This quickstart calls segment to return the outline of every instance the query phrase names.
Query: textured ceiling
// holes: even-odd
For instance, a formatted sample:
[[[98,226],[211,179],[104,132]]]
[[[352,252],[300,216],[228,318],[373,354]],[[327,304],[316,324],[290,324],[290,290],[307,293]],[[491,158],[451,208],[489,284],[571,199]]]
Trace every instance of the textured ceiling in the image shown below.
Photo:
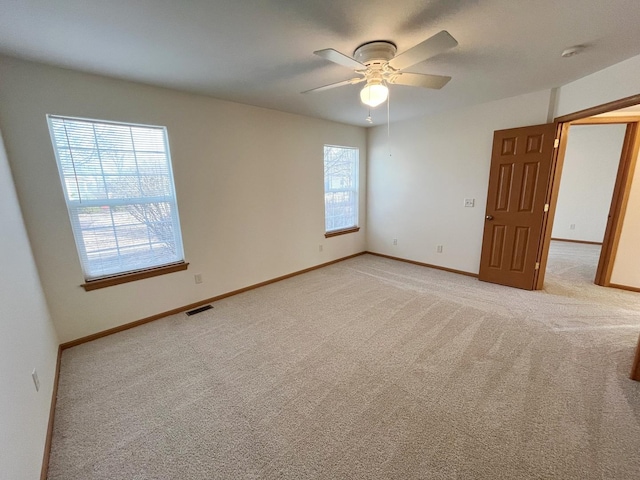
[[[115,77],[206,94],[223,99],[364,126],[367,111],[358,99],[359,84],[302,96],[303,90],[350,78],[354,72],[313,55],[312,51],[331,47],[350,55],[362,43],[379,39],[394,41],[400,53],[445,28],[459,41],[459,47],[415,66],[411,71],[453,76],[453,80],[441,90],[434,91],[402,86],[391,86],[391,121],[559,86],[640,53],[640,2],[636,0],[393,0],[263,0],[259,1],[217,0],[0,0],[0,53]],[[584,53],[564,60],[559,56],[566,46],[585,45]],[[374,124],[386,123],[386,106],[373,110]]]

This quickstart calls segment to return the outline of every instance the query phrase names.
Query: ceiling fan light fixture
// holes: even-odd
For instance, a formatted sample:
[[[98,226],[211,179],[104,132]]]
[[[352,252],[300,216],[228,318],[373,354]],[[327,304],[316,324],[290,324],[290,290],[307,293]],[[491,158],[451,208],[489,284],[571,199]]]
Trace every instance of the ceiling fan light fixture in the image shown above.
[[[386,101],[388,97],[388,87],[380,82],[370,82],[360,91],[360,98],[363,103],[368,106],[373,108],[378,106]]]

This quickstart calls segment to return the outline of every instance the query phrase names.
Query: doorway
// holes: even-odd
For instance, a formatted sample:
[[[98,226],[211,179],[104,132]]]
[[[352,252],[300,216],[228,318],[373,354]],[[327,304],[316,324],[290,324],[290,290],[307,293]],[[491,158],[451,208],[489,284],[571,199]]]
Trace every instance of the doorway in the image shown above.
[[[640,242],[640,217],[632,222],[633,228],[625,228],[623,261],[618,262],[629,281],[611,282],[621,241],[627,205],[631,197],[631,210],[640,211],[640,168],[633,188],[634,170],[640,141],[640,95],[631,97],[557,118],[554,123],[500,130],[494,133],[479,275],[480,280],[528,290],[539,290],[543,288],[550,245],[570,127],[576,125],[621,124],[626,129],[616,176],[594,283],[640,292],[640,267],[638,263],[637,246]],[[636,112],[620,111],[634,106]]]
[[[553,223],[550,252],[547,267],[546,279],[553,278],[555,282],[562,281],[563,276],[579,282],[595,283],[597,270],[613,195],[616,178],[619,167],[627,127],[626,123],[612,123],[582,124],[578,122],[570,124],[556,208]]]
[[[634,169],[640,143],[639,127],[640,119],[640,95],[638,95],[555,119],[559,144],[553,164],[547,195],[549,207],[549,214],[545,221],[543,240],[540,255],[540,272],[536,281],[536,289],[543,289],[547,262],[560,189],[562,172],[569,139],[570,127],[580,125],[625,125],[625,132],[608,215],[594,283],[603,286],[611,286],[636,291],[640,289],[630,288],[612,281],[612,275],[619,244],[633,177]]]

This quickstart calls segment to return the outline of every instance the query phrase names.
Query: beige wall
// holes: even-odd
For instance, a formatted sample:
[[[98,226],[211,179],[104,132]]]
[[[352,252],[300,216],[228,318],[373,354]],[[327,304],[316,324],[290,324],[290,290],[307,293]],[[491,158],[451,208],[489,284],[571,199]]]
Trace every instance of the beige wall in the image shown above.
[[[561,180],[560,188],[554,221],[552,237],[556,238],[596,242],[602,242],[607,222],[626,129],[626,124],[612,124],[610,125],[575,125],[570,127]]]
[[[493,134],[494,130],[545,123],[550,101],[550,91],[545,91],[501,100],[460,110],[447,112],[393,124],[389,142],[385,126],[369,130],[368,225],[368,247],[371,251],[473,273],[478,272],[480,258]],[[464,198],[475,199],[475,208],[464,208]],[[443,253],[437,253],[437,245],[443,245]],[[393,246],[393,238],[399,241]]]
[[[48,303],[61,342],[67,341],[365,250],[366,131],[360,128],[148,86],[75,72],[2,57],[0,63],[0,126],[5,133],[8,155],[14,172],[15,182]],[[89,292],[79,287],[83,281],[45,119],[46,113],[168,126],[186,260],[191,264],[186,271]],[[324,239],[323,144],[355,146],[360,149],[361,204],[359,233]],[[203,283],[196,286],[193,276],[202,273]]]
[[[39,477],[51,402],[58,342],[47,308],[21,214],[3,144],[0,137],[0,221],[2,225],[0,236],[0,263],[2,272],[0,282],[0,479],[35,479]],[[34,367],[37,371],[40,382],[40,390],[36,391],[31,375]]]
[[[636,164],[632,181],[631,188],[618,247],[611,278],[611,283],[624,286],[640,289],[640,165]]]

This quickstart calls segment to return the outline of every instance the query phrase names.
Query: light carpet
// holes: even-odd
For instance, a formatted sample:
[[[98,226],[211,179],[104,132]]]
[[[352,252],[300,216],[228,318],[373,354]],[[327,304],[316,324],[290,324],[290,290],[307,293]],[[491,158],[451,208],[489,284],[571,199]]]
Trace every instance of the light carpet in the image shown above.
[[[545,291],[529,292],[480,282],[476,279],[368,255],[361,256],[213,303],[215,309],[190,317],[180,314],[63,351],[49,474],[50,480],[137,479],[582,479],[640,479],[640,384],[627,379],[640,329],[640,294],[592,286],[599,247],[553,242]]]

